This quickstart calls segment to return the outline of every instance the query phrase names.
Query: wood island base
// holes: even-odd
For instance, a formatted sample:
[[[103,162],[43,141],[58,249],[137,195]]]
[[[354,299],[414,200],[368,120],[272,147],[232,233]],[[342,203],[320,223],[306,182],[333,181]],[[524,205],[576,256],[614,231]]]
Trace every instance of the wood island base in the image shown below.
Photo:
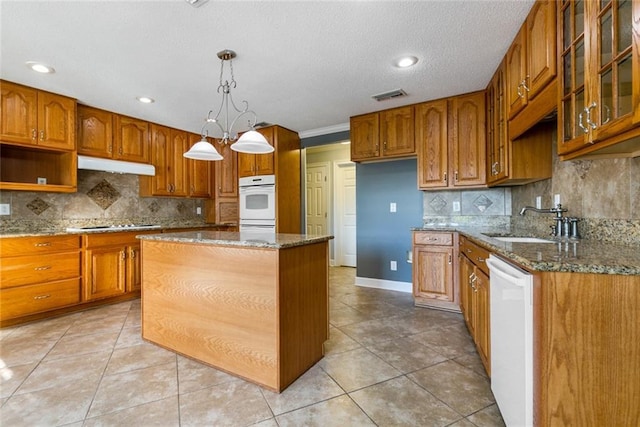
[[[216,244],[152,240],[142,239],[142,335],[144,339],[181,354],[275,391],[280,392],[323,357],[323,344],[328,338],[328,241],[281,248],[230,246]]]

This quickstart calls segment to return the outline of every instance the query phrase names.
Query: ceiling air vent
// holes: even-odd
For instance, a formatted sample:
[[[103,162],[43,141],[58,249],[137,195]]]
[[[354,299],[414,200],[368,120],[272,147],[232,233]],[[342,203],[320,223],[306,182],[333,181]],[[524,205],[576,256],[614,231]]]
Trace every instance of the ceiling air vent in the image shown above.
[[[378,101],[382,101],[399,97],[406,96],[407,94],[404,90],[400,89],[396,89],[394,90],[374,95],[372,95],[372,98]]]

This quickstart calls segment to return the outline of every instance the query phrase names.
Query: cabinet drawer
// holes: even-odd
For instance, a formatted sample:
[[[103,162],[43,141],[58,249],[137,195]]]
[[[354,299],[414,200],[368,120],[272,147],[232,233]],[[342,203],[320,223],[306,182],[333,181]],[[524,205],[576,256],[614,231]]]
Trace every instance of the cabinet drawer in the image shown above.
[[[449,232],[414,232],[414,244],[419,245],[442,245],[449,246],[453,245],[453,233]]]
[[[84,248],[90,248],[108,246],[114,246],[138,244],[139,240],[135,236],[146,234],[158,234],[162,232],[160,228],[156,230],[145,230],[121,232],[112,232],[104,233],[86,234],[83,236]]]
[[[80,302],[80,279],[74,279],[35,285],[30,285],[0,290],[0,302],[1,312],[0,319],[3,320],[14,318],[76,304]]]
[[[473,243],[466,239],[462,240],[461,238],[460,249],[461,253],[465,255],[472,263],[486,274],[490,274],[488,268],[486,264],[486,260],[489,256],[489,251]]]
[[[32,255],[55,252],[68,252],[74,250],[78,250],[80,246],[80,237],[77,235],[66,235],[62,236],[52,236],[0,238],[0,253],[3,258],[24,255]]]
[[[80,252],[71,252],[73,253],[49,254],[45,254],[37,256],[24,256],[3,258],[0,264],[0,274],[2,277],[0,288],[8,288],[18,286],[71,278],[80,276]]]

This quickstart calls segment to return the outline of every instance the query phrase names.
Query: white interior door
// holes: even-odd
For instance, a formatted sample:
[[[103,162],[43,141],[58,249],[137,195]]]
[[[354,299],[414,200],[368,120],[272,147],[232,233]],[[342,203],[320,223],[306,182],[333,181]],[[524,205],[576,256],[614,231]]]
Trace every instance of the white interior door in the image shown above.
[[[355,164],[351,162],[337,163],[335,169],[335,189],[336,231],[335,235],[336,255],[336,264],[344,266],[356,267],[356,183]]]
[[[324,163],[307,165],[306,172],[306,234],[318,234],[327,235],[327,174],[328,164]]]

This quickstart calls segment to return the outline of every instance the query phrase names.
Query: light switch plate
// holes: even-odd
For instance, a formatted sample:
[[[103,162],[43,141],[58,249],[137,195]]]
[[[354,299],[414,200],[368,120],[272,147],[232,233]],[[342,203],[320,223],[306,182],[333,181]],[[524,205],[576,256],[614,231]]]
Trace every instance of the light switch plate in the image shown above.
[[[560,200],[560,194],[555,194],[554,197],[554,206],[556,206],[561,203]]]
[[[397,271],[397,262],[395,260],[391,260],[393,261],[390,261],[390,270],[393,271]]]
[[[542,206],[541,196],[537,196],[536,199],[536,208],[541,210]]]
[[[202,213],[202,208],[200,207],[196,207],[196,213],[197,215],[201,215]]]
[[[452,204],[452,208],[453,212],[460,212],[461,207],[460,206],[460,202],[458,201],[453,201]]]
[[[11,213],[11,209],[10,204],[6,204],[2,203],[4,204],[0,204],[0,215],[10,215]]]
[[[393,213],[397,211],[397,206],[395,202],[391,202],[390,205],[390,212]]]

